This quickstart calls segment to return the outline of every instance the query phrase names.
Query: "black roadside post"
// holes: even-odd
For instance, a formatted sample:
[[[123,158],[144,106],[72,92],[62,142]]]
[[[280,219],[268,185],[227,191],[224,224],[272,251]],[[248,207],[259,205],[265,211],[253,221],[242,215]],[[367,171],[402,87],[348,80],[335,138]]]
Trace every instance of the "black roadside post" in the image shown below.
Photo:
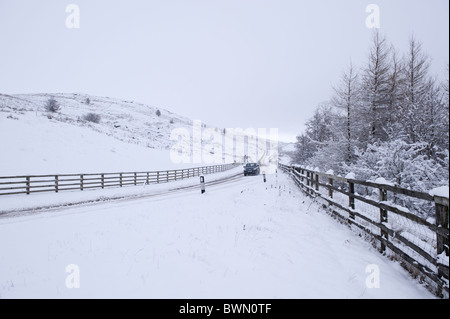
[[[201,194],[205,193],[205,182],[203,174],[201,177],[200,175],[200,182],[201,190]]]
[[[266,175],[264,171],[263,174],[264,183],[266,183]]]

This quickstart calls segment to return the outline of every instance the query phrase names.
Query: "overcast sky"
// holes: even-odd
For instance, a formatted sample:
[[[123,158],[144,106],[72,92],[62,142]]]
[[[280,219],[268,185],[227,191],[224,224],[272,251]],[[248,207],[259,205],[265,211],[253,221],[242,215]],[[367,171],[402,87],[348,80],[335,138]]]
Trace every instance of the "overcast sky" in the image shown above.
[[[374,2],[380,9],[380,29],[401,53],[406,51],[409,37],[414,33],[432,59],[432,73],[441,78],[445,77],[449,54],[449,0],[397,0],[393,1],[331,0],[308,1],[286,0],[92,0],[0,0],[0,93],[68,93],[77,92],[118,98],[151,104],[219,127],[242,128],[277,128],[284,139],[291,138],[303,131],[305,121],[311,117],[316,106],[330,97],[332,84],[337,82],[342,72],[350,62],[360,67],[365,64],[372,31],[366,25],[366,6]],[[69,29],[66,25],[66,6],[74,3],[80,8],[80,29]]]

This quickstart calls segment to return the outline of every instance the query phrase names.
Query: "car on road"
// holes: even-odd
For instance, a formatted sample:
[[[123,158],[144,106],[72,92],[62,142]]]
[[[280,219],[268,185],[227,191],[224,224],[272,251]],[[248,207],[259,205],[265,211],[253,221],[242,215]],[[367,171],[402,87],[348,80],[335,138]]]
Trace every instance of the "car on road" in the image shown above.
[[[253,175],[259,175],[260,173],[260,167],[258,163],[246,163],[244,166],[244,176]]]

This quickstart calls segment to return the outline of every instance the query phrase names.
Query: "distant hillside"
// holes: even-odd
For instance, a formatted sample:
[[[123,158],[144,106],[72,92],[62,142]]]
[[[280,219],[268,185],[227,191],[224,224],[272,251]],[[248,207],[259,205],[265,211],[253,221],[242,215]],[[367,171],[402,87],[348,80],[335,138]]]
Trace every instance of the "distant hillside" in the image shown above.
[[[220,144],[215,143],[211,138],[203,136],[196,143],[193,139],[193,120],[176,114],[164,109],[131,101],[124,101],[107,97],[101,97],[82,94],[28,94],[10,95],[0,94],[0,147],[2,154],[0,161],[0,175],[23,174],[39,174],[54,173],[165,169],[180,167],[207,165],[205,162],[180,165],[172,162],[169,151],[176,144],[191,150],[191,155],[205,148],[205,145],[213,146],[212,156],[225,154],[233,156],[236,152],[236,147],[231,139],[232,149],[225,150],[221,144],[230,143],[230,137],[223,135],[226,130],[209,126],[202,123],[202,130],[209,129],[220,137]],[[171,139],[171,133],[181,129],[189,133],[189,139],[180,141]],[[45,108],[46,103],[51,98],[56,100],[61,109],[56,113],[48,112]],[[266,163],[274,162],[273,154],[265,155],[265,151],[258,151],[267,158],[250,159]],[[85,116],[90,113],[98,115],[98,123],[88,121]],[[232,157],[240,163],[244,158]],[[248,141],[254,141],[251,136]]]
[[[289,164],[294,160],[296,148],[295,147],[295,143],[289,143],[279,142],[279,160],[284,164]]]
[[[34,94],[4,95],[0,94],[0,112],[10,113],[14,117],[19,118],[29,112],[35,112],[37,116],[48,118],[44,106],[48,99],[53,98],[61,105],[60,111],[52,116],[51,121],[63,122],[78,126],[88,127],[93,130],[113,137],[121,141],[156,149],[167,149],[174,143],[170,141],[170,133],[174,127],[185,127],[190,129],[193,121],[163,109],[131,101],[123,101],[107,97],[100,97],[83,94]],[[89,113],[99,114],[102,120],[97,124],[93,124],[83,120],[83,116]]]

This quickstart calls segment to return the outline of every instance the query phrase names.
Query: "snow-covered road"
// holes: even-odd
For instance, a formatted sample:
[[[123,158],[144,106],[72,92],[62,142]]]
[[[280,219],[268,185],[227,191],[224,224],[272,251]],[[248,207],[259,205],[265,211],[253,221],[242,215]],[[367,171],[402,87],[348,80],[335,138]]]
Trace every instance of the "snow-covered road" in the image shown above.
[[[295,185],[285,174],[267,175],[267,183],[263,183],[262,176],[240,178],[228,183],[211,185],[203,195],[196,188],[130,201],[114,201],[27,216],[0,219],[0,298],[330,298],[434,298],[431,294],[408,274],[399,264],[380,255],[374,248],[346,226],[338,223],[299,192]],[[375,276],[373,264],[379,271],[379,289],[366,286],[366,279]],[[51,196],[80,196],[76,193],[60,194]],[[27,197],[14,197],[17,202]],[[114,192],[130,192],[130,188]]]

